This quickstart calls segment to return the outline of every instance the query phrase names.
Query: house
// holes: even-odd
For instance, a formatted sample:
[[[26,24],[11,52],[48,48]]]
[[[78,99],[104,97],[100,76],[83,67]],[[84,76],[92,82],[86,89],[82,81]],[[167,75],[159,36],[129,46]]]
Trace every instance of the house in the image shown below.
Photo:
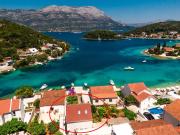
[[[180,43],[177,43],[175,46],[175,48],[180,49]]]
[[[170,47],[163,47],[163,50],[166,52],[174,52],[174,48]]]
[[[126,96],[132,95],[137,100],[138,104],[137,104],[140,108],[141,109],[146,109],[152,106],[153,106],[153,105],[156,101],[155,99],[148,90],[148,87],[142,82],[138,83],[134,83],[125,85],[123,89],[121,90],[123,95]]]
[[[67,105],[66,108],[66,120],[65,118],[66,127],[67,131],[75,132],[77,131],[91,129],[93,124],[92,112],[91,108],[91,104],[74,104],[70,105]]]
[[[153,120],[149,121],[139,122],[134,122],[130,123],[135,135],[179,135],[175,128],[170,124],[169,124],[162,120]]]
[[[176,99],[178,100],[173,101],[171,104],[167,105],[164,109],[163,119],[167,122],[172,124],[174,126],[180,126],[180,99]]]
[[[20,120],[23,120],[23,116],[24,116],[22,104],[20,99],[3,99],[5,100],[0,100],[0,125],[4,124],[5,122],[9,121],[13,118],[16,118]]]
[[[104,105],[104,103],[108,104],[109,105],[117,105],[118,101],[119,100],[117,95],[113,88],[113,86],[93,86],[95,87],[90,87],[90,92],[92,96],[91,95],[92,104],[97,106]]]
[[[35,54],[39,51],[35,48],[30,48],[28,49],[31,54]]]
[[[47,123],[51,122],[51,120],[52,118],[52,120],[57,121],[59,120],[60,116],[64,116],[64,112],[65,108],[64,106],[65,102],[65,90],[52,90],[50,91],[44,91],[42,94],[42,98],[40,100],[40,119],[38,120],[42,121],[47,124]],[[49,113],[49,111],[50,113],[51,118],[50,120]]]

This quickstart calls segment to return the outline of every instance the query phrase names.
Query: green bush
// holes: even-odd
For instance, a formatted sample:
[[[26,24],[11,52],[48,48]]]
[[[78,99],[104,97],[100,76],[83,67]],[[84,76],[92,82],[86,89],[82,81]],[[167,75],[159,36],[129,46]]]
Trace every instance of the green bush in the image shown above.
[[[125,104],[128,105],[136,104],[137,102],[135,98],[133,97],[135,96],[130,95],[128,96],[126,96],[125,99]]]
[[[27,129],[27,124],[21,121],[19,121],[16,119],[12,119],[12,120],[7,122],[1,126],[0,127],[0,135],[4,135],[11,134],[22,131],[26,131]]]
[[[170,104],[171,102],[172,101],[168,98],[159,98],[155,104],[159,105]]]
[[[45,129],[46,129],[44,124],[42,123],[38,123],[38,121],[34,121],[30,123],[29,124],[27,129],[28,133],[30,133],[32,135],[45,135],[46,134]]]
[[[20,87],[20,88],[16,90],[15,95],[19,98],[23,98],[32,97],[33,95],[33,88],[29,86],[24,86]]]
[[[40,108],[40,99],[36,99],[33,104],[36,109]]]
[[[124,114],[125,116],[126,117],[130,120],[135,120],[136,116],[137,117],[136,113],[133,112],[125,108],[126,109],[123,109]]]
[[[78,99],[77,96],[68,96],[66,100],[67,100],[67,104],[77,104],[78,103]]]
[[[119,97],[124,98],[124,97],[122,93],[122,91],[118,91],[116,92]]]
[[[59,128],[59,122],[53,123],[52,122],[48,124],[48,131],[51,133],[49,134],[54,134],[59,130],[58,126]],[[55,124],[56,124],[56,125],[55,126]]]

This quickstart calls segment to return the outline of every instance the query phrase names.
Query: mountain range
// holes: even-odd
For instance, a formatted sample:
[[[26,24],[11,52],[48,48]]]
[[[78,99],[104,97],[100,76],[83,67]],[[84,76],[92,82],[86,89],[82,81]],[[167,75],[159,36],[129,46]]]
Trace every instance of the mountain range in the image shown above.
[[[107,16],[104,12],[97,8],[92,6],[80,7],[59,6],[52,5],[54,6],[49,6],[42,9],[37,10],[33,9],[26,10],[22,9],[0,9],[0,19],[4,19],[31,27],[39,31],[58,31],[56,32],[63,31],[87,31],[95,29],[117,30],[120,30],[127,26],[125,26],[118,22],[114,21],[111,17]]]

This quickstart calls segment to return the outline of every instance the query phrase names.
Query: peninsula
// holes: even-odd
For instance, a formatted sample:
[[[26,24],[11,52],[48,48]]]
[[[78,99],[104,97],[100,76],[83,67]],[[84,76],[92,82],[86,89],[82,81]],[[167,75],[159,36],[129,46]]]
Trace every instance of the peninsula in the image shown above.
[[[48,61],[49,60],[55,59],[61,56],[66,52],[69,50],[69,46],[66,42],[58,40],[52,38],[35,31],[30,28],[4,20],[0,20],[0,73],[8,72],[16,69],[17,68],[38,64],[41,64]]]
[[[144,51],[144,53],[150,56],[158,58],[169,59],[180,59],[180,44],[178,43],[173,46],[167,46],[165,42],[163,45],[162,45],[158,43],[157,45]]]

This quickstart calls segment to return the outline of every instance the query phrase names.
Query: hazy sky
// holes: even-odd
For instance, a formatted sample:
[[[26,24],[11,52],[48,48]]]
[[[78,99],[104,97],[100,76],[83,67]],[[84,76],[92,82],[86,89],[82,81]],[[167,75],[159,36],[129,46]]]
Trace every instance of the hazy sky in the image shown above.
[[[137,23],[154,21],[159,20],[168,20],[166,19],[180,20],[180,0],[0,0],[0,8],[21,8],[25,9],[29,8],[38,9],[45,7],[49,5],[57,5],[78,6],[95,6],[100,9],[104,11],[107,15],[111,16],[113,19],[127,23]]]

